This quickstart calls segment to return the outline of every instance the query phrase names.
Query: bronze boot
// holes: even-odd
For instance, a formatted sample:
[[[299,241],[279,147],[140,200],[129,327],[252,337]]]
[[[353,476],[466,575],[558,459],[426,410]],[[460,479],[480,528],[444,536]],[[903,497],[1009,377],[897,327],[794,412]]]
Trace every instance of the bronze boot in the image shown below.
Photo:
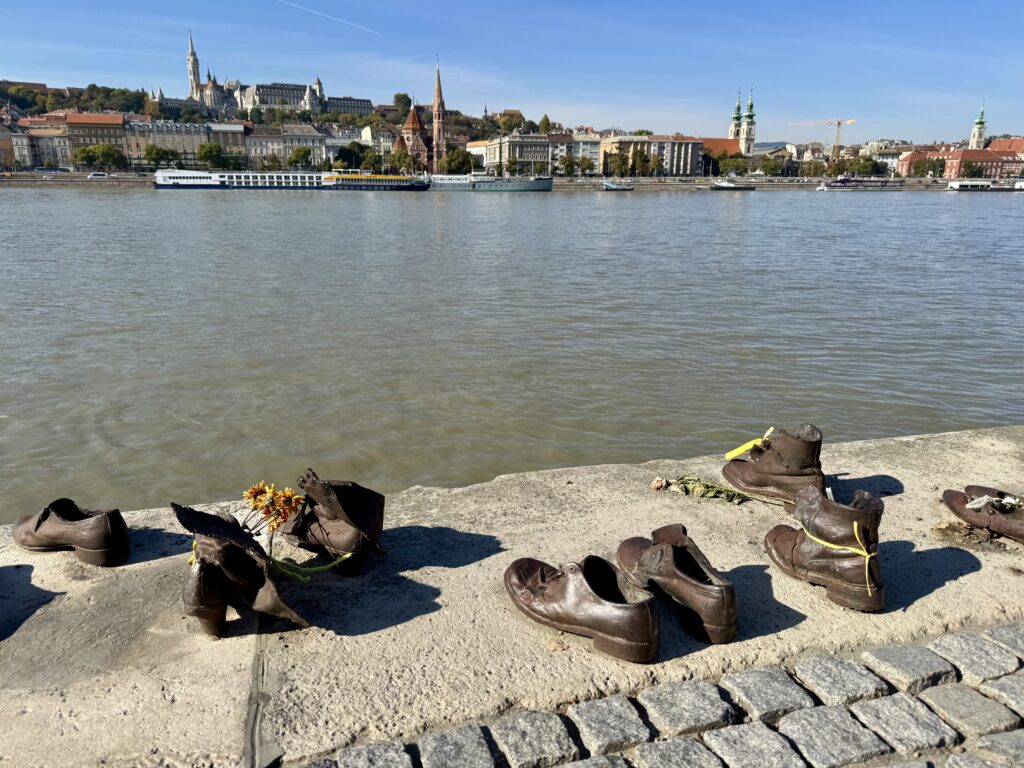
[[[750,460],[732,459],[722,468],[722,474],[728,483],[739,490],[752,496],[776,499],[792,503],[800,490],[809,486],[824,492],[825,484],[820,461],[822,432],[812,424],[803,424],[794,434],[780,429],[750,448]]]
[[[350,481],[324,481],[310,468],[296,482],[305,494],[307,504],[300,513],[288,520],[281,529],[287,541],[295,546],[323,554],[333,559],[349,553],[353,556],[341,564],[341,572],[354,572],[358,570],[360,558],[369,550],[383,555],[381,544],[385,499],[383,495]]]
[[[780,525],[770,530],[764,540],[765,549],[771,560],[788,575],[812,584],[826,587],[828,598],[837,604],[859,611],[872,612],[882,610],[884,603],[884,589],[877,554],[878,534],[883,508],[882,501],[868,492],[857,490],[851,506],[845,506],[829,499],[815,487],[809,485],[797,494],[794,515],[802,525],[802,530]]]
[[[618,547],[617,560],[624,577],[634,586],[646,589],[652,581],[677,603],[680,621],[689,634],[712,643],[727,643],[734,640],[737,632],[736,597],[733,585],[716,570],[689,536],[683,524],[672,524],[653,531],[651,539],[636,537],[624,540]]]
[[[224,633],[229,590],[222,573],[219,568],[209,563],[197,561],[191,566],[183,587],[182,595],[186,615],[197,618],[203,631],[207,634],[220,638]]]

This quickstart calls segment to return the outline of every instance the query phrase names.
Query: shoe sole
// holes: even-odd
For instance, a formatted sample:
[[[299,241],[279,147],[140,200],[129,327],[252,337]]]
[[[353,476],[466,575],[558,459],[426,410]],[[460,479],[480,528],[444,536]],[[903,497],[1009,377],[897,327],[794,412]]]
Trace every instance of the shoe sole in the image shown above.
[[[34,552],[44,552],[73,551],[79,560],[88,564],[103,567],[113,567],[121,564],[128,559],[130,552],[130,547],[94,550],[71,545],[62,545],[33,547],[18,544],[23,549]]]
[[[516,599],[516,596],[506,579],[505,587],[515,606],[525,615],[532,620],[543,625],[556,630],[592,639],[594,647],[611,656],[635,663],[651,663],[657,655],[659,643],[637,643],[609,636],[583,627],[551,621],[530,611]]]
[[[765,545],[764,549],[770,560],[786,575],[814,586],[826,587],[826,596],[830,601],[847,608],[861,612],[877,612],[882,610],[884,606],[884,587],[877,588],[869,595],[866,588],[859,588],[838,580],[811,573],[804,570],[789,567],[778,559],[771,547]]]
[[[669,593],[662,589],[677,608],[677,612],[680,622],[687,633],[700,640],[714,644],[726,644],[735,640],[737,633],[737,625],[716,625],[706,623],[697,611],[686,604],[682,603]],[[639,584],[620,564],[620,569],[626,581],[636,588],[646,590],[650,590],[650,579]]]

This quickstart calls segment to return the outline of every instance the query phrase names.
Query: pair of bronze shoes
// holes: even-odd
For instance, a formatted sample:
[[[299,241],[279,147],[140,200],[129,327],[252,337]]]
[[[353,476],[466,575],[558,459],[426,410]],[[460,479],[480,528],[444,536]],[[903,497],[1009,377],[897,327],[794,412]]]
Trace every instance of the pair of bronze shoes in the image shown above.
[[[946,490],[942,496],[944,502],[951,512],[970,526],[1009,538],[1024,545],[1024,498],[988,486],[970,485],[965,487],[964,491]]]
[[[195,536],[194,558],[183,588],[183,598],[186,614],[197,618],[203,631],[218,638],[225,632],[227,607],[231,607],[240,613],[252,610],[287,619],[302,627],[309,626],[309,622],[293,610],[282,598],[278,586],[282,571],[250,532],[246,531],[233,516],[226,514],[213,515],[172,503],[178,521]],[[332,561],[347,556],[334,570],[347,574],[357,573],[366,551],[383,553],[381,542],[385,496],[351,481],[322,481],[311,468],[296,481],[305,494],[306,504],[300,512],[281,527],[287,541],[295,546],[317,553]]]
[[[128,558],[130,551],[128,528],[119,510],[92,510],[81,508],[71,499],[61,498],[52,502],[38,513],[21,517],[12,527],[12,537],[17,544],[27,550],[37,552],[73,550],[78,559],[88,564],[107,567],[120,565]]]
[[[697,637],[715,643],[731,642],[736,636],[736,605],[734,587],[714,569],[680,523],[656,529],[650,539],[639,537],[623,540],[617,552],[618,567],[603,558],[591,555],[581,561],[558,568],[532,558],[517,559],[509,566],[504,575],[505,586],[514,604],[531,619],[554,629],[591,638],[596,648],[618,658],[637,663],[651,662],[656,658],[660,645],[660,618],[652,596],[640,602],[629,602],[619,587],[619,574],[631,584],[641,589],[655,584],[676,603],[684,627]]]

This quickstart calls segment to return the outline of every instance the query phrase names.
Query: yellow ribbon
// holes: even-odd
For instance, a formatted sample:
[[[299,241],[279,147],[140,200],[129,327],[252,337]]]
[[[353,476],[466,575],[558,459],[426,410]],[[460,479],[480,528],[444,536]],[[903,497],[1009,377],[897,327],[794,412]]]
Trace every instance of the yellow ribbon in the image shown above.
[[[870,558],[874,557],[878,553],[871,553],[867,552],[866,547],[861,540],[859,533],[859,524],[855,521],[853,525],[853,529],[854,535],[861,549],[834,544],[818,538],[809,533],[804,526],[803,531],[806,536],[817,543],[829,549],[850,552],[856,554],[865,558],[865,578],[868,596],[872,595],[872,591],[870,583]]]
[[[192,554],[186,564],[191,567],[196,564],[196,556],[195,554],[197,546],[197,541],[193,538],[192,547]]]
[[[725,458],[729,460],[748,452],[753,448],[763,446],[773,431],[773,427],[770,426],[762,438],[752,440],[725,454]]]

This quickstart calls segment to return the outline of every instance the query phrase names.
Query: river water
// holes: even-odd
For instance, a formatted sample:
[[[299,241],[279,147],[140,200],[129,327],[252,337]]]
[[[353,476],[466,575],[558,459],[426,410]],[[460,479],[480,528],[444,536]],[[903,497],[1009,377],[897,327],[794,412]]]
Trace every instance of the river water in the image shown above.
[[[533,195],[0,189],[0,472],[4,486],[0,523],[67,495],[85,505],[135,508],[232,498],[257,479],[289,485],[306,466],[388,492],[416,484],[462,485],[504,473],[589,463],[626,462],[725,451],[766,430],[812,420],[834,441],[1024,422],[1024,324],[1021,319],[1024,195],[917,193],[558,193]]]

